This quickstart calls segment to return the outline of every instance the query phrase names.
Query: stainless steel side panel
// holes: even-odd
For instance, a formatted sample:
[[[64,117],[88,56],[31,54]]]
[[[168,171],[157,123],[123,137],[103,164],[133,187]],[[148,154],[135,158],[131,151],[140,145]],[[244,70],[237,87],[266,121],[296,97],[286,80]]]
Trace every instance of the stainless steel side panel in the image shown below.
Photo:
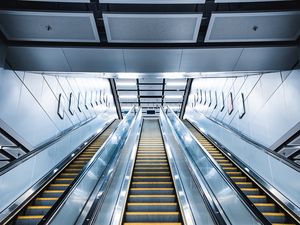
[[[0,219],[5,216],[7,212],[5,209],[12,210],[17,206],[6,208],[11,204],[47,173],[55,168],[55,166],[80,145],[82,141],[88,139],[92,135],[100,131],[115,118],[112,116],[103,114],[67,135],[54,144],[45,149],[38,154],[25,161],[25,162],[15,167],[1,176],[0,181]],[[35,190],[31,190],[27,197]],[[26,195],[21,197],[25,199]]]
[[[250,170],[254,172],[260,177],[274,187],[269,190],[274,193],[275,196],[279,194],[288,199],[292,204],[285,202],[296,214],[300,215],[300,173],[269,154],[265,151],[249,143],[242,139],[237,135],[218,124],[208,119],[200,113],[196,113],[196,111],[189,109],[186,113],[185,117],[192,121],[200,130],[209,135],[231,152],[240,160],[247,165]],[[279,200],[282,197],[278,196]]]
[[[98,185],[105,188],[106,182],[106,178],[110,176],[114,172],[115,168],[112,166],[119,157],[119,153],[121,152],[128,135],[129,129],[132,125],[136,114],[134,113],[132,109],[122,121],[119,125],[117,129],[112,133],[89,163],[85,166],[85,170],[75,185],[74,189],[69,193],[63,201],[64,201],[59,209],[53,217],[47,224],[59,225],[64,224],[75,224],[93,192]],[[101,192],[97,197],[101,198]]]
[[[204,225],[213,225],[215,224],[207,207],[203,200],[202,196],[198,189],[189,169],[182,149],[176,138],[175,138],[171,128],[164,117],[161,112],[160,118],[160,122],[165,144],[165,147],[167,151],[173,178],[176,189],[179,202],[184,220],[187,225],[191,224]],[[174,170],[172,167],[172,162],[174,162],[176,168],[175,170],[179,173],[174,176]],[[179,186],[179,189],[177,183],[180,183]]]
[[[167,115],[171,122],[175,131],[176,131],[178,137],[181,141],[185,155],[193,161],[193,164],[198,168],[199,177],[203,177],[206,184],[209,189],[211,194],[216,198],[221,208],[230,222],[231,224],[242,225],[256,225],[261,224],[255,216],[247,207],[240,198],[240,197],[229,184],[221,174],[219,169],[216,168],[212,162],[213,159],[209,159],[205,149],[201,147],[191,133],[173,112],[169,108]]]

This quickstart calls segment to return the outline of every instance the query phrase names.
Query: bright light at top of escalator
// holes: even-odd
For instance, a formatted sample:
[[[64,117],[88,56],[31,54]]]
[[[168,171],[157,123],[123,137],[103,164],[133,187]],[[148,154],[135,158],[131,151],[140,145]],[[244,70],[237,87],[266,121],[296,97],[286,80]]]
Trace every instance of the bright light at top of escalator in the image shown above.
[[[182,86],[186,85],[186,82],[168,82],[167,81],[166,86]]]
[[[179,99],[183,97],[182,95],[166,95],[165,98],[172,99]]]
[[[135,95],[119,95],[119,98],[137,98],[137,96]]]
[[[118,81],[117,86],[134,86],[137,84],[134,82],[119,82]]]

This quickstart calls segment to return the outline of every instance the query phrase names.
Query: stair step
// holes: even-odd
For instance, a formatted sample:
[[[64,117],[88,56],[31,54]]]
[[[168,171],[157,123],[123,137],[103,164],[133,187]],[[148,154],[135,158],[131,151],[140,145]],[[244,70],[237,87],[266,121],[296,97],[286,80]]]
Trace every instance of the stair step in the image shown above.
[[[126,212],[125,215],[125,220],[128,222],[162,222],[160,223],[169,222],[176,222],[180,219],[180,215],[179,212]]]

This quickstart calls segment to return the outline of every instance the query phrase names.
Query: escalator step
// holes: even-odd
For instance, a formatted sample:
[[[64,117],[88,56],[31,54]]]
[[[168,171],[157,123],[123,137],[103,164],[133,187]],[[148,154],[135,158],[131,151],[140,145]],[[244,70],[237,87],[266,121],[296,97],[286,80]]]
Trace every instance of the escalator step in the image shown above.
[[[254,205],[262,212],[274,212],[276,211],[276,207],[274,203],[255,203]]]
[[[130,188],[130,194],[136,195],[140,195],[155,194],[167,195],[174,194],[175,192],[174,188]]]
[[[177,222],[180,218],[179,212],[127,212],[126,211],[125,216],[126,221],[131,222],[173,222]]]
[[[176,202],[176,196],[174,195],[129,195],[129,202]]]
[[[268,198],[264,195],[247,195],[247,196],[252,202],[257,203],[266,203],[267,199]]]
[[[25,212],[25,215],[44,215],[50,210],[51,206],[28,206]]]
[[[263,212],[262,214],[270,221],[272,222],[270,223],[282,223],[286,222],[286,218],[284,213],[270,212]]]
[[[127,208],[128,211],[133,211],[152,212],[161,212],[174,211],[178,211],[179,209],[178,204],[173,202],[174,203],[165,202],[167,203],[154,202],[152,203],[128,203]]]
[[[140,188],[147,187],[145,188],[150,187],[165,188],[169,187],[173,187],[172,184],[172,182],[132,182],[131,185],[133,188],[138,187]]]

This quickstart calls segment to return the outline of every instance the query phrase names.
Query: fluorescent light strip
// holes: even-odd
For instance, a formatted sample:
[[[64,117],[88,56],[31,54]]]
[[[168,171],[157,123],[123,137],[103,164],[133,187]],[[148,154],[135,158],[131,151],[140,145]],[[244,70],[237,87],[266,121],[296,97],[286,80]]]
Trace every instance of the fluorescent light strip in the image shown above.
[[[117,81],[117,86],[136,86],[136,83],[132,82],[122,82],[118,83]]]
[[[166,86],[185,86],[186,84],[186,82],[168,82],[167,81]]]
[[[165,98],[172,99],[179,99],[184,97],[180,95],[168,95],[166,96],[165,97]]]
[[[138,97],[135,95],[120,95],[119,98],[122,98],[125,99],[123,98],[134,99]]]

